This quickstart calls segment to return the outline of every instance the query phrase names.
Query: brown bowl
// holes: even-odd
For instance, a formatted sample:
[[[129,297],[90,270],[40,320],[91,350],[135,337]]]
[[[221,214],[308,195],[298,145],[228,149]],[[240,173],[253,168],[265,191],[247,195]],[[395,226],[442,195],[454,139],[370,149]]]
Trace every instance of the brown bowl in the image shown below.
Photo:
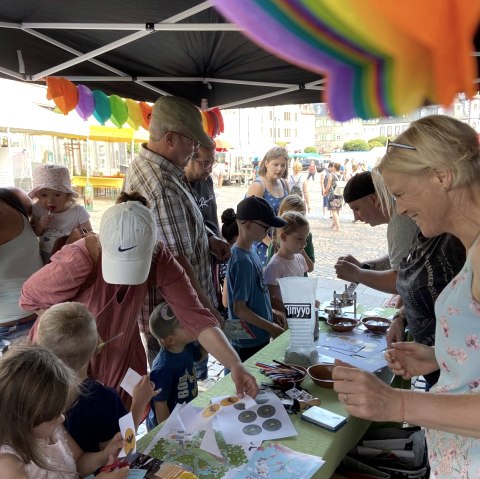
[[[302,375],[295,379],[290,378],[272,379],[273,382],[282,387],[291,387],[300,385],[303,382],[307,375],[307,369],[304,367],[299,365],[289,364],[289,365],[302,372]]]
[[[361,321],[366,328],[371,331],[377,333],[382,333],[386,332],[389,327],[390,327],[391,321],[390,319],[379,317],[373,316],[368,317],[364,317]]]
[[[332,389],[335,382],[332,379],[332,373],[335,365],[325,364],[315,364],[317,365],[310,366],[307,370],[308,374],[314,383],[322,387]]]
[[[353,319],[347,318],[335,317],[327,320],[327,324],[335,331],[340,332],[348,332],[353,330],[357,325],[358,321]]]

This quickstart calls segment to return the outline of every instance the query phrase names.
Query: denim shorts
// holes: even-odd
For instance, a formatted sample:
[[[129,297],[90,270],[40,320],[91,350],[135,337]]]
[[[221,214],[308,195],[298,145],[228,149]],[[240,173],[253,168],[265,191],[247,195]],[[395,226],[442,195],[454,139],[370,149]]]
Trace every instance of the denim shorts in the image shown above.
[[[35,318],[31,320],[20,324],[19,321],[16,325],[10,326],[0,326],[0,354],[4,353],[8,348],[12,344],[22,338],[26,337],[29,331],[35,322]]]

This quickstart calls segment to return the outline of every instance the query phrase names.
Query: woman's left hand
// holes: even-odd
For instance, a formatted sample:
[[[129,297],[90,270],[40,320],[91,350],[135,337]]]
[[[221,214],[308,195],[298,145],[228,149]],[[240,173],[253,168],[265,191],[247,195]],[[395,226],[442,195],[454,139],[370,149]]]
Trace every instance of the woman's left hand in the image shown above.
[[[340,361],[336,360],[332,376],[334,380],[334,388],[338,395],[340,401],[345,404],[346,409],[349,414],[360,418],[378,421],[391,421],[402,422],[404,419],[403,402],[403,390],[394,389],[387,385],[381,380],[371,373],[358,369]]]

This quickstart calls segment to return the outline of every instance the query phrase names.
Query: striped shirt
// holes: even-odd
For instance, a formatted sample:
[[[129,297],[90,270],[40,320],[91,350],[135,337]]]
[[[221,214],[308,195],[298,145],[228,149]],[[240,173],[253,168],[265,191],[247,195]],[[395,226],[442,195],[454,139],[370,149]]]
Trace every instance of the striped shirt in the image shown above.
[[[218,302],[214,290],[211,272],[211,263],[208,239],[203,218],[182,169],[159,155],[147,149],[145,144],[140,147],[139,154],[128,169],[124,186],[124,190],[128,192],[136,191],[148,199],[158,226],[158,239],[164,242],[174,256],[183,256],[188,259],[204,292],[216,308]]]

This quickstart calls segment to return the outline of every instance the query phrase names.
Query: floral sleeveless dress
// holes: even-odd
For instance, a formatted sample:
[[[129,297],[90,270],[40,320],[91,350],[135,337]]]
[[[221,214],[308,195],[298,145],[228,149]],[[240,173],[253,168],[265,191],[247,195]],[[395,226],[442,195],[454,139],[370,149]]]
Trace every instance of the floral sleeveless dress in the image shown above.
[[[282,201],[288,194],[288,190],[284,181],[282,181],[283,193],[284,193],[282,197],[276,197],[271,194],[260,179],[254,181],[261,183],[264,187],[264,192],[263,197],[272,207],[274,211],[275,215],[278,215],[279,208]],[[267,265],[268,261],[268,247],[265,243],[261,242],[254,242],[255,247],[263,268]]]
[[[437,320],[435,354],[441,371],[438,383],[430,390],[435,393],[466,394],[479,394],[480,390],[480,304],[472,296],[471,291],[473,275],[470,255],[468,255],[465,265],[459,273],[445,288],[436,301],[435,310]],[[480,478],[480,439],[460,435],[436,430],[427,429],[427,440],[431,469],[437,479],[466,478]]]

